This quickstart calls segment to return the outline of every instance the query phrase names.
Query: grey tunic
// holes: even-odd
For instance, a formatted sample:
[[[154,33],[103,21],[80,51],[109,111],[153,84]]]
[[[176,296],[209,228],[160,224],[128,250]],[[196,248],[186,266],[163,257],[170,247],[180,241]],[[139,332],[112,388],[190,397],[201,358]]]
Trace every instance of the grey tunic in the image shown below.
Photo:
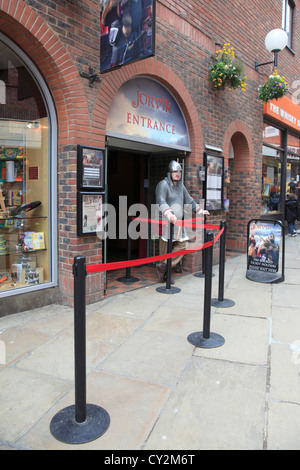
[[[178,220],[182,220],[185,212],[190,214],[192,211],[196,212],[201,208],[190,195],[181,180],[175,186],[172,180],[169,172],[168,176],[158,183],[156,187],[156,202],[160,211],[163,213],[163,220],[168,220],[164,215],[169,208],[173,211]],[[189,238],[184,227],[174,226],[174,232],[173,241],[177,240],[180,241],[188,240]],[[162,239],[166,241],[168,240],[168,226],[163,224]],[[185,205],[189,205],[192,209],[191,212],[187,206],[185,209]]]

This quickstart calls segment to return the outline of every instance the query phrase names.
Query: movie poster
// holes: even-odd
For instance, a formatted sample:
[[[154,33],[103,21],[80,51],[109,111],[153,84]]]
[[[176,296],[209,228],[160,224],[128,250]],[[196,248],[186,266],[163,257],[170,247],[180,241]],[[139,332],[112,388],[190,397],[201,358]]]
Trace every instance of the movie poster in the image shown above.
[[[112,69],[134,61],[143,59],[154,55],[154,47],[155,5],[155,0],[100,0],[101,9],[100,20],[101,31],[100,38],[100,73],[108,71]]]
[[[282,229],[280,225],[267,222],[256,221],[251,223],[249,229],[248,252],[248,269],[251,270],[274,273],[278,272]]]

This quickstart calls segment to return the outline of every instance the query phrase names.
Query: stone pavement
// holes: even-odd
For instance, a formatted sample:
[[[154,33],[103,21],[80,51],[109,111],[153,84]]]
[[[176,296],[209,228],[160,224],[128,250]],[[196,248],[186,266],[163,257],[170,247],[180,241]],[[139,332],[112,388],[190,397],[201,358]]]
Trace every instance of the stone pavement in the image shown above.
[[[156,292],[157,284],[115,296],[87,307],[87,402],[101,406],[109,413],[111,421],[109,428],[100,438],[86,444],[64,444],[53,437],[49,428],[51,419],[58,411],[74,403],[73,309],[58,304],[0,318],[0,359],[6,364],[0,364],[0,450],[10,449],[123,450],[189,450],[214,449],[219,450],[240,449],[251,450],[300,449],[300,318],[299,303],[300,281],[300,235],[294,238],[286,237],[285,283],[263,284],[246,280],[246,256],[242,255],[229,260],[226,264],[224,297],[235,301],[235,306],[228,308],[211,308],[211,331],[225,337],[225,345],[214,349],[197,348],[187,341],[187,336],[194,331],[202,331],[204,280],[191,275],[183,275],[176,279],[176,286],[181,288],[181,293],[170,295]],[[212,297],[216,297],[218,290],[218,266],[214,266],[212,285]]]

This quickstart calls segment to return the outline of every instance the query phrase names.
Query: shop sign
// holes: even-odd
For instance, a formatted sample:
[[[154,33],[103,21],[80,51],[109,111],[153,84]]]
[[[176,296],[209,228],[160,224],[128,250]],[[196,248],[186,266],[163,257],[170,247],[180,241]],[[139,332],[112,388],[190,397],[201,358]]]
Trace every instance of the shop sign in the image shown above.
[[[154,80],[146,78],[135,78],[123,84],[116,94],[111,105],[108,116],[106,132],[107,135],[129,140],[167,147],[186,151],[190,151],[189,138],[186,123],[184,117],[178,104],[170,92],[160,84]]]
[[[300,132],[300,106],[294,103],[287,97],[282,97],[282,98],[264,103],[264,114],[278,121],[288,127],[290,127]]]
[[[281,279],[281,274],[279,274],[279,261],[282,257],[280,252],[283,246],[283,227],[280,221],[252,220],[248,224],[248,250],[247,273],[247,277],[258,282],[275,282],[277,280]],[[270,280],[268,281],[268,275],[270,275]],[[252,273],[249,277],[248,273]]]

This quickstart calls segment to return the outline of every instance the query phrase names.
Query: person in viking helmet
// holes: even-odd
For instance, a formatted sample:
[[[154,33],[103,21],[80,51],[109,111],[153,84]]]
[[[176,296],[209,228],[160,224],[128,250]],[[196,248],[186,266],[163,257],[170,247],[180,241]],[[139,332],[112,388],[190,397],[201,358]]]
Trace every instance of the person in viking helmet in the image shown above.
[[[163,216],[164,220],[168,221],[174,225],[173,242],[172,252],[184,250],[189,239],[183,226],[175,226],[176,222],[183,219],[185,205],[191,205],[194,212],[198,214],[209,215],[209,211],[202,210],[188,192],[181,179],[182,173],[181,165],[177,161],[173,160],[168,164],[168,172],[167,176],[157,184],[156,191],[156,203]],[[162,234],[159,240],[159,251],[161,255],[166,254],[168,246],[168,226],[163,224]],[[158,275],[161,282],[164,282],[167,267],[166,260],[156,265]],[[172,258],[172,269],[181,261],[183,255]],[[174,283],[173,278],[170,283]]]

